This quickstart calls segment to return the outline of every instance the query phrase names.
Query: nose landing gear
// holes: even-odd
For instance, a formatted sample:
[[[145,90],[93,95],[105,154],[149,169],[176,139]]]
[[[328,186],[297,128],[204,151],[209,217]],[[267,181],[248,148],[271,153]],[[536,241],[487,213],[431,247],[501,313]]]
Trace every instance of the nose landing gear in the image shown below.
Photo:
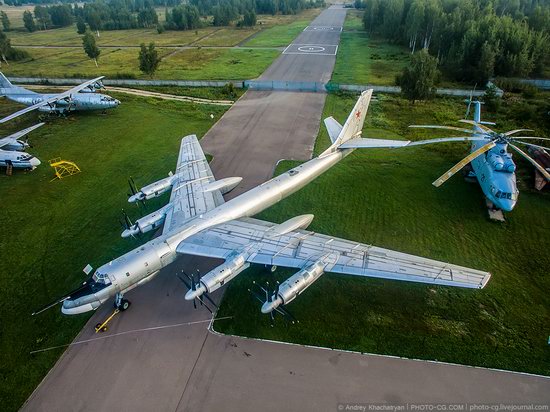
[[[95,333],[104,332],[108,330],[107,326],[112,319],[119,313],[126,310],[131,306],[131,302],[123,298],[123,293],[117,293],[115,296],[115,300],[114,305],[115,309],[109,317],[104,321],[95,325]]]

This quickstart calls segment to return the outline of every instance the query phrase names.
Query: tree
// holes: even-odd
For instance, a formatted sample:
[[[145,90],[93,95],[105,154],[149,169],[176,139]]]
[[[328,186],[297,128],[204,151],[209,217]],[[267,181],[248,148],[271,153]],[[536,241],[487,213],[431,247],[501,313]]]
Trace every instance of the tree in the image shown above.
[[[82,17],[78,17],[76,25],[77,29],[77,33],[82,35],[83,34],[86,32],[86,25],[85,21]]]
[[[409,66],[405,68],[402,74],[397,81],[398,85],[401,86],[402,93],[413,103],[417,100],[424,100],[432,97],[436,90],[435,85],[440,73],[437,68],[437,59],[429,54],[425,48],[421,50],[412,55]]]
[[[497,87],[492,83],[488,85],[484,94],[484,102],[488,110],[493,112],[497,112],[500,107],[501,101],[501,97],[497,93]]]
[[[96,44],[95,38],[90,31],[86,31],[83,37],[83,46],[84,50],[88,57],[95,60],[94,61],[97,68],[98,64],[97,60],[100,54],[100,50]]]
[[[245,11],[243,18],[243,19],[240,25],[243,26],[248,27],[252,27],[256,25],[257,19],[255,11],[253,10],[254,9]]]
[[[7,64],[8,64],[6,55],[7,56],[8,55],[11,48],[11,44],[10,41],[4,32],[0,31],[0,55],[3,61]]]
[[[10,29],[11,24],[7,15],[4,11],[1,11],[0,15],[2,23],[3,29],[5,31],[9,31]]]
[[[147,48],[143,42],[141,45],[138,59],[139,61],[139,67],[141,71],[152,77],[154,73],[157,69],[161,61],[156,50],[153,42],[151,42]]]
[[[37,30],[36,25],[33,16],[31,12],[27,10],[25,10],[23,14],[23,19],[25,28],[30,32],[33,32]]]
[[[43,6],[37,5],[34,10],[34,15],[39,24],[42,28],[44,30],[48,29],[48,25],[51,25],[51,19],[49,11],[48,13],[48,8]]]

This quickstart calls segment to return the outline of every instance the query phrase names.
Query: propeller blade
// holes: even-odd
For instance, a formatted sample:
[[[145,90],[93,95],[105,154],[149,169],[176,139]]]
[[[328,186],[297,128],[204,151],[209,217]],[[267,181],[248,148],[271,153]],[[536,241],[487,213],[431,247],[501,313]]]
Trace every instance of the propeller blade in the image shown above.
[[[493,130],[483,125],[472,120],[468,120],[462,119],[458,121],[460,122],[470,124],[478,127],[487,133],[495,133]]]
[[[534,131],[531,129],[517,129],[513,130],[503,133],[505,136],[509,136],[522,131]]]
[[[432,183],[435,187],[439,187],[451,177],[465,166],[474,159],[480,155],[486,152],[492,148],[497,145],[492,141],[478,149],[473,152],[467,156],[446,172],[435,181]]]
[[[188,289],[189,290],[191,289],[191,285],[182,277],[178,274],[176,275]]]
[[[202,297],[197,297],[197,298],[201,304],[201,306],[204,306],[211,314],[215,314],[213,312],[205,303],[201,298]]]
[[[204,294],[203,292],[203,297],[207,299],[215,308],[218,308],[218,305],[211,299],[209,295],[205,292]]]
[[[471,134],[476,134],[477,132],[470,129],[458,128],[459,127],[449,126],[429,125],[410,125],[409,128],[429,128],[438,129],[453,130]]]
[[[416,141],[409,143],[407,147],[411,146],[415,146],[429,144],[447,142],[454,142],[477,141],[485,141],[490,139],[485,137],[463,136],[457,137],[449,137],[432,139]]]
[[[532,164],[546,179],[550,181],[550,173],[547,171],[533,159],[528,155],[516,146],[512,144],[509,143],[510,148],[511,147]]]
[[[132,177],[131,176],[128,180],[128,183],[131,190],[132,195],[135,195],[137,193],[137,189],[135,187],[135,183]]]
[[[250,289],[247,290],[259,301],[259,302],[263,304],[265,302],[261,296],[254,291]]]
[[[126,229],[130,229],[133,224],[131,220],[129,218],[127,214],[123,208],[122,211],[122,212],[124,219],[126,227]]]
[[[194,309],[197,309],[196,303],[196,299],[193,299],[193,303]]]

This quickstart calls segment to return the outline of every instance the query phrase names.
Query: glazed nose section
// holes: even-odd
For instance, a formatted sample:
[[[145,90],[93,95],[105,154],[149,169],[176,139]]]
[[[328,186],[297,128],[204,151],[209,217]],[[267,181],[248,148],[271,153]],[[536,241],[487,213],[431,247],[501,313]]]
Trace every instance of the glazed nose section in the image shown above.
[[[34,168],[40,165],[41,164],[40,160],[35,157],[34,157],[30,159],[30,163],[33,168]]]
[[[120,100],[116,99],[113,102],[113,107],[117,107],[121,104]]]

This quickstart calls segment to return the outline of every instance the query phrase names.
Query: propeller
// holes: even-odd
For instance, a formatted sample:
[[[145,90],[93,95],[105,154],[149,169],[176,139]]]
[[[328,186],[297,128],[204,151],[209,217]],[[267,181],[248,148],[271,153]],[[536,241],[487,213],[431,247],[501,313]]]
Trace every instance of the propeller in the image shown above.
[[[487,133],[495,133],[494,131],[482,124],[476,122],[472,120],[468,120],[462,119],[458,121],[460,122],[470,124],[478,127]]]
[[[129,189],[130,187],[131,194],[127,194],[128,198],[137,194],[139,191],[133,177],[130,176],[128,179]],[[142,198],[137,201],[142,205],[145,210],[147,210],[146,203],[145,205],[145,200]]]
[[[275,288],[272,293],[269,286],[269,282],[266,282],[266,287],[259,286],[259,289],[264,292],[265,298],[258,293],[252,289],[247,289],[261,304],[270,303],[274,301],[272,300],[279,298],[279,282],[276,282]],[[270,313],[269,311],[270,319],[270,323],[273,328],[274,325],[275,313],[278,313],[294,324],[295,323],[300,322],[285,308],[281,305],[274,307]],[[256,285],[255,280],[252,284]]]
[[[513,130],[503,133],[505,137],[506,136],[510,136],[519,132],[524,131],[534,131],[531,129],[517,129]]]
[[[480,148],[471,153],[442,175],[437,180],[432,183],[435,187],[439,187],[444,183],[451,177],[469,163],[477,157],[495,147],[496,145],[494,141],[489,142]]]
[[[479,133],[473,130],[451,126],[430,125],[411,125],[408,127],[413,128],[426,128],[441,129],[459,131],[465,133],[474,134]]]
[[[197,268],[197,276],[190,276],[182,270],[181,271],[185,278],[178,273],[177,276],[185,285],[188,289],[195,291],[200,283],[200,273]],[[198,300],[200,304],[206,308],[210,313],[214,314],[208,305],[204,302],[203,297],[207,300],[218,310],[218,306],[210,297],[205,290],[201,296],[197,296],[193,301],[193,305],[195,309],[197,309],[196,300]]]

